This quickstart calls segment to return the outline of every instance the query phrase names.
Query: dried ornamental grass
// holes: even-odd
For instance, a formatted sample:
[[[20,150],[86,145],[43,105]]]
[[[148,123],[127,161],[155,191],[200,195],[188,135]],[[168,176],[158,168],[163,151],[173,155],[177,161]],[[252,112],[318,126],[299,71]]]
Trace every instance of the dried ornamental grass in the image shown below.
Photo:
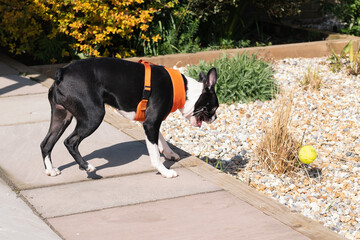
[[[310,89],[317,90],[320,88],[322,82],[322,78],[320,77],[319,72],[318,66],[315,66],[313,70],[311,66],[308,66],[307,72],[304,72],[303,76],[303,80],[299,80],[300,83],[304,88],[306,90]]]
[[[292,105],[292,92],[287,96],[283,96],[276,104],[276,108],[271,125],[265,129],[265,134],[263,139],[258,146],[255,152],[259,161],[263,166],[263,167],[271,172],[280,174],[289,173],[299,168],[298,151],[301,142],[295,140],[289,131],[290,117]]]

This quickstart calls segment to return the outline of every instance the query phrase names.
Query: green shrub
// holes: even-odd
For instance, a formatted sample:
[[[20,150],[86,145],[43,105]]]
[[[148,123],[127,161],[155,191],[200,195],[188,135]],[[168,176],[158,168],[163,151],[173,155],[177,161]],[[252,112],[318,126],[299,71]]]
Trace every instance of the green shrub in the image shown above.
[[[140,56],[142,55],[151,56],[163,55],[167,54],[186,53],[196,52],[201,50],[200,45],[201,45],[199,36],[198,38],[199,24],[199,20],[197,15],[189,9],[190,8],[192,1],[177,1],[178,3],[172,8],[166,8],[156,13],[146,32],[148,36],[159,36],[156,38],[150,38],[149,41],[144,41],[140,37],[134,38],[135,42],[133,43],[136,47],[136,54]],[[141,36],[142,32],[139,33]]]
[[[258,100],[264,101],[274,98],[277,91],[277,87],[274,77],[273,79],[274,71],[270,64],[261,60],[257,60],[255,54],[249,56],[245,51],[241,54],[233,55],[231,58],[225,54],[220,58],[209,64],[203,61],[196,65],[188,67],[186,71],[189,76],[197,79],[200,72],[202,71],[205,73],[213,67],[217,68],[218,76],[218,80],[215,89],[220,103],[225,103],[230,104],[234,102],[246,102]]]
[[[341,29],[341,32],[346,34],[350,34],[358,36],[360,36],[360,1],[358,0],[343,0],[339,1],[331,1],[325,2],[325,10],[330,13],[333,13],[340,21],[345,23],[345,25],[343,29]]]
[[[340,54],[338,54],[330,47],[332,54],[328,59],[330,62],[330,67],[333,72],[337,72],[341,70],[343,67],[347,67],[349,71],[350,74],[355,75],[359,75],[360,73],[360,42],[358,41],[350,40],[347,45],[343,48]]]
[[[200,44],[199,39],[196,35],[198,30],[199,21],[193,16],[189,14],[184,17],[184,19],[180,18],[183,15],[174,15],[170,13],[164,15],[157,20],[155,19],[153,23],[148,30],[149,34],[155,36],[159,36],[159,38],[154,41],[151,38],[150,41],[145,42],[138,38],[137,47],[137,53],[140,55],[155,56],[160,55],[180,53],[190,53],[200,51]],[[184,21],[180,24],[182,19]]]

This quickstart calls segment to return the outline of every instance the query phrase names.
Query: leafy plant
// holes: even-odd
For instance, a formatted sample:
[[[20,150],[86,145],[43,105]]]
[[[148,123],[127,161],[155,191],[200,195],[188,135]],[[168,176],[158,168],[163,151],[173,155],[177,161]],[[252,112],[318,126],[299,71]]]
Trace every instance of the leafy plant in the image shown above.
[[[269,17],[280,18],[288,17],[293,16],[299,15],[301,12],[301,8],[302,4],[307,0],[275,0],[271,1],[265,0],[253,0],[253,2],[257,7],[262,9],[265,10]]]
[[[179,4],[173,9],[163,11],[156,14],[152,22],[147,30],[147,34],[154,37],[147,39],[137,38],[135,43],[136,47],[136,53],[139,55],[148,55],[152,56],[179,53],[187,53],[200,51],[200,40],[198,36],[199,20],[189,9],[190,2],[186,4]],[[138,36],[144,33],[141,31]]]
[[[238,43],[238,47],[242,48],[243,46],[245,48],[250,46],[251,42],[250,40],[240,40]]]
[[[343,57],[343,55],[342,57],[343,51],[339,56],[330,46],[330,49],[332,53],[329,58],[331,70],[334,72],[336,72],[340,71],[343,65],[343,60],[342,62]]]
[[[236,42],[243,39],[249,39],[256,31],[254,28],[254,24],[257,20],[257,14],[249,14],[249,8],[252,0],[246,0],[242,1],[238,0],[225,0],[221,1],[209,0],[194,0],[191,9],[200,21],[199,36],[204,47],[205,46],[211,46],[213,49],[215,45],[217,49],[220,49],[228,48],[233,46],[236,47]]]
[[[333,72],[336,72],[341,70],[343,66],[347,66],[348,69],[350,74],[356,75],[360,74],[360,49],[359,42],[354,42],[354,40],[350,40],[348,44],[343,48],[340,54],[336,54],[334,50],[331,47],[332,54],[329,58],[330,62],[330,65]]]
[[[346,45],[345,45],[340,54],[337,54],[331,46],[330,45],[330,49],[332,53],[330,57],[329,58],[331,68],[333,72],[337,72],[341,70],[342,68],[346,63],[347,54],[349,53],[350,49],[350,44],[351,46],[353,41],[352,40]]]
[[[199,20],[190,16],[185,18],[184,23],[180,25],[179,18],[176,25],[174,20],[172,23],[172,27],[163,33],[163,40],[159,48],[160,54],[175,53],[188,53],[195,52],[200,50],[200,42],[198,37],[196,36],[199,25]]]
[[[360,73],[360,51],[359,44],[357,44],[355,51],[354,48],[354,42],[352,39],[347,45],[348,47],[346,53],[348,53],[349,57],[350,64],[348,67],[350,71],[350,74],[357,75]]]
[[[341,32],[358,36],[360,36],[360,1],[356,0],[342,0],[340,1],[324,1],[325,9],[327,12],[335,14],[336,17],[341,21],[345,23],[345,27],[341,29]]]
[[[218,44],[213,43],[208,46],[208,47],[200,49],[203,51],[216,50],[232,49],[239,48],[244,48],[249,47],[255,45],[250,43],[252,42],[249,40],[244,40],[236,41],[229,39],[220,39]]]
[[[222,57],[216,60],[212,63],[206,63],[205,61],[201,61],[198,65],[191,66],[187,68],[187,74],[196,79],[201,71],[206,72],[214,66],[218,72],[218,80],[215,89],[220,103],[225,103],[230,104],[234,102],[246,102],[258,100],[264,101],[272,99],[275,95],[277,91],[277,86],[274,78],[273,77],[274,71],[269,63],[256,59],[255,53],[250,56],[245,51],[241,54],[231,55],[233,57],[230,57],[224,53]]]
[[[73,49],[69,45],[72,39],[62,34],[58,34],[57,36],[51,39],[46,37],[39,39],[38,44],[38,50],[33,54],[36,61],[41,64],[48,64],[50,60],[51,63],[67,62],[76,59],[79,57]]]

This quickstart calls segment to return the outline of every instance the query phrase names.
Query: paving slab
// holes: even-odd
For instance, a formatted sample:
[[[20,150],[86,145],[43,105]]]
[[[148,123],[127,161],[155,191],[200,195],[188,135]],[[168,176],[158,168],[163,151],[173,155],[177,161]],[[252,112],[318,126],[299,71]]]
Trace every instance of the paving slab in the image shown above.
[[[2,62],[0,62],[0,76],[9,75],[18,75],[19,73],[18,71],[11,67],[9,65]]]
[[[190,171],[184,168],[179,168],[177,171],[181,177],[169,179],[165,179],[160,176],[153,173],[146,173],[94,181],[89,181],[37,189],[27,190],[21,192],[43,217],[48,218],[98,210],[114,207],[136,204],[164,199],[175,198],[182,196],[221,190],[219,187],[206,181],[202,178]]]
[[[41,94],[25,95],[21,96],[3,97],[0,98],[0,105],[1,113],[0,122],[0,126],[13,125],[30,123],[34,123],[44,121],[50,121],[50,105],[47,99],[47,93],[43,93]]]
[[[0,224],[0,239],[13,240],[27,239],[28,240],[60,240],[61,238],[51,230],[51,228],[43,222],[40,218],[35,215],[32,211],[25,203],[22,199],[18,198],[14,192],[0,179]]]
[[[229,193],[224,191],[195,195],[123,207],[108,209],[100,211],[79,214],[56,218],[47,219],[67,240],[109,239],[136,240],[140,239],[153,240],[163,239],[180,240],[202,240],[236,239],[257,240],[275,240],[282,239],[303,240],[308,238],[266,215],[257,209],[241,201]]]
[[[37,82],[21,76],[15,75],[9,75],[5,76],[0,76],[0,97],[13,96],[20,95],[24,95],[40,93],[47,93],[49,89],[45,87],[40,84],[37,84]]]
[[[136,173],[149,171],[156,175],[156,171],[151,165],[147,150],[145,144],[132,138],[108,124],[103,122],[95,132],[81,143],[79,149],[85,159],[97,168],[97,172],[88,174],[84,171],[79,170],[78,166],[68,152],[63,143],[65,139],[74,129],[76,121],[73,121],[55,146],[52,153],[53,164],[61,170],[62,174],[56,177],[50,177],[45,174],[44,167],[40,150],[40,144],[47,132],[49,127],[49,122],[36,123],[32,124],[25,124],[13,126],[0,126],[0,138],[2,142],[0,146],[0,165],[6,173],[8,178],[20,189],[40,187],[93,179],[125,175]],[[171,161],[166,161],[166,166],[172,168],[179,167],[179,164]],[[163,162],[166,160],[162,157]]]

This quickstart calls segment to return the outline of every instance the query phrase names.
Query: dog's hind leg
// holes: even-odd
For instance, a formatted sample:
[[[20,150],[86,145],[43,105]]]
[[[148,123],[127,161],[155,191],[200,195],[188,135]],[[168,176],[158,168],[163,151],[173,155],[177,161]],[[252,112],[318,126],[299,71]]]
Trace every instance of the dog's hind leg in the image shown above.
[[[74,116],[77,120],[77,124],[74,130],[70,136],[64,141],[64,143],[70,153],[78,164],[80,169],[85,170],[88,172],[91,172],[95,170],[95,167],[85,161],[81,155],[78,149],[80,142],[84,139],[90,135],[98,128],[102,121],[104,117],[105,113],[104,104],[95,104],[91,103],[87,106],[81,106],[82,111],[77,112]],[[90,111],[85,109],[92,109]]]
[[[48,132],[46,136],[40,145],[43,159],[45,168],[46,174],[50,176],[56,176],[62,173],[58,169],[53,167],[51,159],[51,152],[54,146],[63,133],[70,123],[72,119],[72,114],[68,111],[62,106],[54,103],[50,98],[51,110],[51,118],[50,127]]]

